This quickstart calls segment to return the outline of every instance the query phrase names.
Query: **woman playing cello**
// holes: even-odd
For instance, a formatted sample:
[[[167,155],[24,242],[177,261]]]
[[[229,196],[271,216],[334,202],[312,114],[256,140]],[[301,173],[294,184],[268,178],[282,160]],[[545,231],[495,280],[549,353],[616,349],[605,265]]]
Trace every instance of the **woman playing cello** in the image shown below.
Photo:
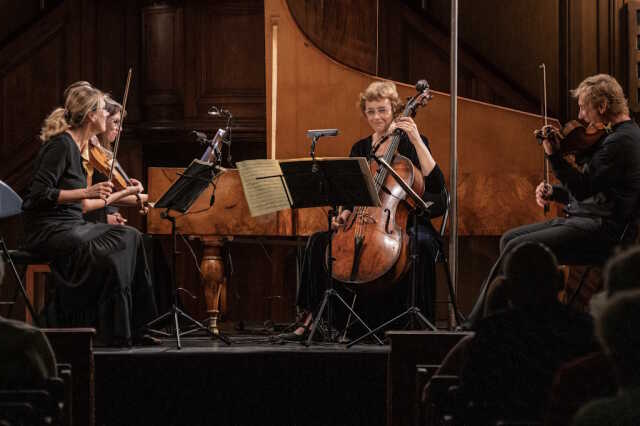
[[[425,183],[423,196],[430,194],[429,200],[434,202],[430,212],[432,217],[442,216],[446,207],[446,199],[444,195],[445,184],[443,174],[431,154],[427,138],[421,135],[416,124],[411,117],[400,117],[402,106],[394,82],[373,82],[360,95],[358,106],[373,132],[370,136],[356,142],[351,148],[350,157],[361,157],[382,156],[393,139],[387,136],[397,130],[402,131],[397,152],[409,159],[420,171]],[[310,260],[304,266],[301,285],[298,295],[298,307],[303,314],[302,324],[293,333],[285,336],[293,340],[303,340],[312,319],[312,310],[319,305],[325,286],[326,274],[322,263],[327,237],[323,232],[311,238],[305,257]],[[418,303],[426,316],[433,319],[434,315],[435,273],[433,260],[436,251],[440,246],[441,242],[438,234],[427,217],[418,217],[418,243],[420,255],[418,262]],[[353,206],[346,206],[332,225],[336,229],[344,225],[353,210]],[[411,274],[406,274],[402,284],[396,287],[403,297],[406,295],[406,283]]]

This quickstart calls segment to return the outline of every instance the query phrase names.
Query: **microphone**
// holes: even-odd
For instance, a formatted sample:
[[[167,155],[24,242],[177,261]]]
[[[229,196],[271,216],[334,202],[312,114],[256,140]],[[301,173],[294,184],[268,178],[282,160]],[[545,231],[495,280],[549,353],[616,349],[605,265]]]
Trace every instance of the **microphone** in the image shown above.
[[[214,117],[230,117],[231,115],[230,111],[220,108],[217,107],[217,106],[213,106],[208,110],[207,114]]]
[[[338,135],[338,129],[321,129],[307,130],[307,137],[312,139],[310,152],[310,156],[313,162],[312,168],[312,172],[314,173],[318,172],[318,166],[315,160],[315,148],[318,141],[320,137],[327,136],[334,136]]]
[[[307,130],[307,137],[312,138],[319,138],[325,136],[337,136],[339,132],[338,129],[333,128],[335,129],[321,129]]]
[[[208,139],[206,134],[205,133],[194,130],[190,133],[195,137],[197,141],[203,144],[208,142]]]

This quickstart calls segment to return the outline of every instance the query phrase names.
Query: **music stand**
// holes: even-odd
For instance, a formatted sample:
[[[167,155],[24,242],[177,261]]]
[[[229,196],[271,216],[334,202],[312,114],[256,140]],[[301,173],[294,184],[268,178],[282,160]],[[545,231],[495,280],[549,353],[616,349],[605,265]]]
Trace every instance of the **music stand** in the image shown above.
[[[327,216],[327,230],[329,237],[327,252],[327,276],[328,284],[305,345],[310,345],[323,315],[326,309],[329,340],[333,340],[332,328],[333,324],[333,307],[331,301],[332,296],[346,308],[366,330],[372,331],[363,320],[333,287],[332,267],[333,263],[332,250],[332,241],[333,233],[331,228],[332,220],[337,215],[337,205],[354,205],[380,207],[380,201],[373,182],[368,163],[364,158],[348,158],[341,158],[284,160],[279,163],[292,200],[292,208],[330,206]],[[374,335],[375,339],[382,344],[379,338]]]
[[[176,217],[169,214],[171,210],[185,214],[209,185],[215,174],[214,164],[194,159],[184,173],[179,173],[179,177],[167,190],[155,204],[153,208],[160,208],[167,209],[160,216],[170,221],[171,225],[172,247],[172,280],[174,289],[173,302],[170,310],[146,324],[147,328],[154,333],[166,336],[172,335],[158,330],[153,330],[153,326],[173,316],[177,349],[181,349],[181,336],[196,329],[204,330],[212,337],[217,338],[229,345],[230,341],[221,333],[214,333],[207,327],[190,316],[178,307],[178,291],[183,289],[177,286],[176,265]],[[179,318],[185,319],[195,327],[187,332],[181,332],[179,324]]]
[[[437,329],[422,313],[420,309],[416,304],[416,289],[417,247],[417,216],[424,214],[429,215],[429,208],[432,203],[425,202],[397,173],[383,158],[373,157],[381,167],[385,168],[415,203],[415,209],[412,222],[413,227],[411,241],[411,249],[412,273],[410,296],[410,305],[405,311],[354,340],[347,344],[347,349],[364,339],[376,333],[380,330],[394,323],[404,317],[409,315],[409,327],[413,326],[413,321],[422,322],[422,325],[432,330],[430,331],[437,331]]]

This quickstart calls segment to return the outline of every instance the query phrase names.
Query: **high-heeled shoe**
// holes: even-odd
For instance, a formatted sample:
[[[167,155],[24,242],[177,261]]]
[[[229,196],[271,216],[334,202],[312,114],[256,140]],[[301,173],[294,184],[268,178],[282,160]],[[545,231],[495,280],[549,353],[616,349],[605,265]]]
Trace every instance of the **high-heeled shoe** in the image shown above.
[[[305,325],[303,324],[299,326],[293,331],[288,333],[283,333],[277,336],[279,340],[287,342],[301,342],[307,339],[310,333],[311,328],[310,325]],[[301,328],[303,329],[302,333],[296,333],[296,331]]]

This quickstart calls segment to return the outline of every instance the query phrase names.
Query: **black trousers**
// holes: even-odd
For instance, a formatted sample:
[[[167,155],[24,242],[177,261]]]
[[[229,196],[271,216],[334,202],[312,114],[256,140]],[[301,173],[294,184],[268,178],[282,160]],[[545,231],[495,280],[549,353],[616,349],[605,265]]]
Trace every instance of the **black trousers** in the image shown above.
[[[613,248],[619,241],[621,235],[604,228],[600,219],[570,217],[572,218],[556,218],[546,221],[525,225],[508,230],[500,239],[500,255],[490,272],[481,289],[480,294],[468,318],[468,322],[472,323],[482,317],[487,290],[491,282],[501,271],[503,260],[506,254],[518,245],[526,241],[538,242],[544,244],[555,254],[559,264],[576,265],[600,263],[607,259]]]
[[[320,232],[311,236],[305,250],[300,285],[298,292],[297,303],[299,309],[305,311],[314,313],[318,309],[327,286],[327,271],[325,265],[325,251],[328,241],[328,232]],[[416,269],[416,304],[427,318],[433,322],[435,318],[435,268],[434,259],[437,250],[442,248],[440,239],[430,226],[418,224],[418,261]],[[383,322],[391,318],[408,306],[411,287],[412,271],[411,266],[400,282],[389,291],[383,294],[367,295],[359,298],[358,307],[367,306],[362,316],[374,326],[379,322]],[[350,301],[353,296],[353,292],[337,284],[336,289],[345,296],[345,301]],[[361,310],[357,308],[359,315]]]

